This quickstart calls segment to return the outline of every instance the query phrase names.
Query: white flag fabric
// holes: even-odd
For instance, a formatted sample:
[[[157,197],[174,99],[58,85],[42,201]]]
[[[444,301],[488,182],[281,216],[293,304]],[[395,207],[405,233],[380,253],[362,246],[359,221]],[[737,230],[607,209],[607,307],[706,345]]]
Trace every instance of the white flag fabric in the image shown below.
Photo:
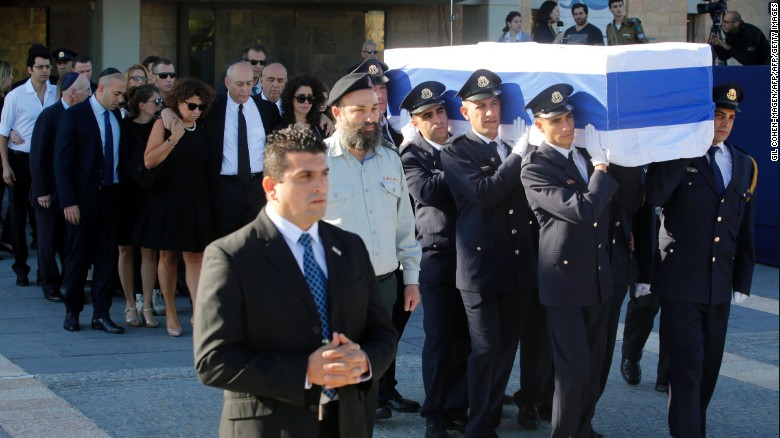
[[[608,148],[610,162],[625,166],[636,166],[656,161],[703,156],[713,140],[712,63],[710,46],[704,44],[670,43],[602,47],[519,43],[512,44],[482,43],[476,45],[385,50],[385,62],[389,65],[388,104],[391,124],[400,131],[399,105],[411,88],[423,81],[436,80],[446,85],[446,106],[453,134],[464,133],[469,126],[460,113],[461,101],[455,94],[474,70],[486,68],[502,77],[502,139],[513,140],[512,124],[520,116],[532,125],[532,115],[522,107],[545,88],[556,83],[569,83],[575,88],[572,96],[576,129],[574,144],[582,146],[585,125],[592,124],[598,129],[602,143]],[[537,132],[531,136],[531,144],[538,144],[542,135]]]

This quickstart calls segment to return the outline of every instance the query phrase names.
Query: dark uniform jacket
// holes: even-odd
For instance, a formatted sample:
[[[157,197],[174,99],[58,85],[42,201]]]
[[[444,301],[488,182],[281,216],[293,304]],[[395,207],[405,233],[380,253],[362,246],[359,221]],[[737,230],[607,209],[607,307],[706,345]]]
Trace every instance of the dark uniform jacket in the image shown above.
[[[521,290],[531,290],[537,286],[536,270],[537,260],[530,229],[527,202],[519,176],[522,159],[518,154],[509,153],[507,159],[502,163],[496,149],[484,143],[470,129],[466,134],[457,138],[442,150],[442,161],[446,180],[454,197],[458,213],[456,225],[457,271],[456,286],[461,290],[485,293],[515,293]]]
[[[652,291],[664,297],[695,303],[714,305],[730,302],[733,290],[749,295],[755,262],[754,243],[754,226],[755,200],[749,191],[754,170],[752,161],[743,151],[726,143],[732,158],[732,177],[722,197],[716,192],[713,171],[706,156],[649,164],[646,185],[648,201],[662,208],[659,253],[656,260]]]
[[[739,29],[732,33],[726,33],[725,43],[731,47],[728,50],[722,47],[717,46],[713,46],[717,57],[725,61],[732,57],[743,65],[764,65],[769,64],[770,46],[768,40],[761,30],[751,24],[743,22]]]
[[[37,204],[37,198],[42,196],[51,195],[56,203],[56,186],[54,172],[54,152],[58,125],[61,115],[65,110],[61,100],[44,109],[36,120],[31,139],[30,150],[31,197],[33,204]]]
[[[648,43],[649,41],[644,33],[640,20],[636,18],[630,18],[624,17],[619,31],[615,26],[612,20],[606,27],[606,34],[608,42],[608,45],[624,45],[644,43]]]
[[[415,218],[416,236],[422,248],[422,257],[420,265],[420,281],[441,283],[454,285],[456,270],[455,224],[457,213],[453,197],[445,179],[441,161],[441,152],[432,147],[418,132],[414,139],[402,149],[401,156],[410,193],[413,199]]]
[[[539,291],[541,304],[548,306],[567,307],[584,307],[606,301],[612,295],[612,282],[610,266],[608,238],[609,226],[609,201],[618,188],[618,183],[606,173],[595,170],[588,162],[589,182],[585,183],[575,165],[544,141],[537,151],[531,152],[523,161],[521,177],[530,205],[536,216],[540,226],[539,257]],[[578,152],[589,159],[587,152],[582,148]]]

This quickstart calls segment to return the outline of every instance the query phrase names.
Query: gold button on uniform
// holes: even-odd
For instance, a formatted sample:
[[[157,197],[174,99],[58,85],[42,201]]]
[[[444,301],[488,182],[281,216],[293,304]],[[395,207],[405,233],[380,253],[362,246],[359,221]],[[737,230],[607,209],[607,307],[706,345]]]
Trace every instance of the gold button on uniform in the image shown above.
[[[519,255],[519,250],[515,250],[514,253],[517,255]]]
[[[593,226],[596,227],[597,227],[598,223],[596,222],[594,222]]]
[[[511,208],[508,212],[508,214],[512,215],[514,212],[513,208],[512,210]]]
[[[673,248],[668,251],[671,253],[673,253]]]
[[[722,217],[720,216],[718,216],[717,219],[718,222],[721,222],[722,221]]]
[[[716,257],[712,257],[712,262],[716,262]]]
[[[516,229],[512,229],[511,232],[511,234],[515,235],[516,233],[517,235],[517,231]]]
[[[720,241],[720,238],[719,237],[715,237],[714,241],[716,242],[716,243]]]
[[[620,226],[620,221],[617,221],[615,224],[615,226]]]
[[[568,263],[567,259],[566,261],[565,259],[563,262],[564,265],[567,265]]]

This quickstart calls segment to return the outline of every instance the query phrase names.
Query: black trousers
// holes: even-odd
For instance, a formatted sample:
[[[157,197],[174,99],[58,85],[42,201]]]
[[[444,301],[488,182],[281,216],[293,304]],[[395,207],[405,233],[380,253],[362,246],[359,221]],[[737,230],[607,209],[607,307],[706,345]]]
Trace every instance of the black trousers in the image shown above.
[[[539,406],[546,402],[552,402],[554,390],[554,371],[547,319],[545,307],[540,304],[539,299],[538,289],[534,289],[528,298],[523,317],[520,342],[520,388],[513,396],[514,403],[520,406]]]
[[[265,194],[262,186],[263,172],[255,174],[249,181],[242,181],[236,176],[227,176],[221,175],[216,182],[216,187],[212,197],[212,203],[214,210],[214,220],[217,238],[224,236],[233,232],[254,220],[266,202]]]
[[[600,378],[605,355],[609,301],[582,308],[576,307],[547,307],[547,316],[549,325],[555,370],[555,392],[553,402],[551,437],[590,437],[592,433],[592,420],[600,394]]]
[[[676,437],[706,437],[706,411],[715,389],[723,356],[730,309],[730,303],[712,305],[693,303],[662,297],[660,301],[661,307],[661,333],[669,358],[669,399],[668,422],[671,436]]]
[[[600,380],[600,394],[603,394],[608,378],[614,353],[619,322],[622,304],[627,294],[628,286],[614,286],[613,293],[608,302],[607,334],[604,360]]]
[[[622,357],[638,363],[643,357],[643,349],[649,336],[652,331],[655,317],[659,310],[660,306],[658,295],[652,294],[629,300],[625,320],[622,349]],[[659,355],[656,382],[668,383],[668,376],[669,358],[663,341],[664,337],[662,336],[659,345]],[[659,331],[662,332],[662,326]]]
[[[95,199],[85,207],[80,206],[81,220],[79,225],[66,224],[67,246],[66,265],[64,277],[65,295],[65,305],[68,312],[78,314],[84,309],[84,287],[88,267],[92,264],[94,268],[92,279],[91,296],[93,307],[93,318],[108,318],[113,292],[113,275],[117,265],[118,251],[116,235],[117,223],[118,191],[114,186],[99,191]]]
[[[28,249],[26,235],[27,218],[31,207],[30,201],[31,179],[28,153],[14,151],[9,149],[9,162],[15,176],[14,187],[9,187],[10,229],[10,242],[13,248],[15,260],[12,266],[13,271],[18,275],[28,275],[31,267],[27,264],[28,256]]]
[[[467,363],[467,386],[469,405],[469,417],[466,429],[466,437],[497,437],[495,429],[499,426],[502,412],[502,399],[508,383],[518,346],[521,329],[521,316],[528,291],[516,293],[494,294],[465,291],[460,291],[467,317],[471,342],[471,349]]]
[[[422,304],[425,312],[423,323],[425,338],[422,354],[422,373],[425,396],[421,411],[423,417],[437,421],[466,419],[468,404],[466,385],[467,381],[467,359],[470,348],[470,341],[466,316],[462,299],[459,290],[452,284],[444,284],[437,282],[420,282]]]
[[[403,279],[403,271],[399,268],[394,271],[396,279],[396,298],[392,310],[392,319],[393,325],[397,333],[397,340],[400,340],[406,325],[412,313],[404,310],[404,291],[405,287]],[[401,396],[396,389],[397,381],[395,377],[396,371],[396,362],[395,358],[385,373],[381,378],[379,382],[379,403],[381,404],[393,398]]]
[[[37,253],[39,276],[42,283],[42,288],[46,291],[59,290],[62,285],[62,274],[55,257],[59,255],[61,265],[65,268],[65,222],[62,209],[54,206],[47,208],[41,207],[36,198],[32,202],[36,217],[37,229],[38,253]]]

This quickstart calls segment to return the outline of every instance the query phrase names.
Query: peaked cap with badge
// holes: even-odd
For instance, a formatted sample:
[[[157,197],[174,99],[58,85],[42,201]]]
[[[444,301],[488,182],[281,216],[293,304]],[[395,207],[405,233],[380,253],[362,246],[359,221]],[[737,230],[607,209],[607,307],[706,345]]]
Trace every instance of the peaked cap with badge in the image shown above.
[[[740,103],[744,98],[744,92],[739,83],[732,81],[713,87],[713,100],[716,106],[717,107],[733,109],[737,112],[741,112],[738,107]]]
[[[389,69],[388,65],[377,59],[368,59],[359,65],[352,73],[362,73],[370,75],[374,84],[384,84],[390,81],[384,73]]]
[[[345,95],[354,91],[368,89],[373,90],[374,84],[370,75],[363,73],[350,73],[339,79],[334,85],[331,90],[328,102],[329,106],[337,105],[341,98]]]
[[[489,97],[501,95],[500,86],[502,82],[501,78],[496,74],[486,69],[478,69],[470,76],[456,95],[460,97],[464,101],[475,101],[485,99]]]
[[[52,53],[55,63],[59,63],[68,61],[72,61],[77,55],[75,52],[66,48],[58,48],[60,49],[55,49]]]
[[[573,110],[570,97],[573,91],[573,87],[570,84],[560,83],[551,86],[542,91],[525,106],[523,110],[531,110],[534,116],[540,118],[552,118]]]
[[[446,90],[446,86],[440,82],[432,81],[426,81],[419,84],[410,91],[403,100],[400,107],[407,110],[411,114],[418,114],[423,112],[436,105],[444,103],[444,99],[443,94]]]

